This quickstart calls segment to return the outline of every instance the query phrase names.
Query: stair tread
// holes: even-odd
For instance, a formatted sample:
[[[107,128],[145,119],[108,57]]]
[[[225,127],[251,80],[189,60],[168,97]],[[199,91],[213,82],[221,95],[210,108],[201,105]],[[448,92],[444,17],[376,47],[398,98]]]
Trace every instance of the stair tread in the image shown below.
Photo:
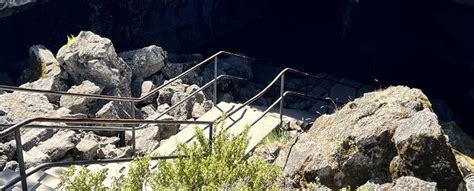
[[[57,188],[61,181],[62,180],[54,176],[47,174],[45,174],[39,181],[41,184],[47,186],[51,188]]]

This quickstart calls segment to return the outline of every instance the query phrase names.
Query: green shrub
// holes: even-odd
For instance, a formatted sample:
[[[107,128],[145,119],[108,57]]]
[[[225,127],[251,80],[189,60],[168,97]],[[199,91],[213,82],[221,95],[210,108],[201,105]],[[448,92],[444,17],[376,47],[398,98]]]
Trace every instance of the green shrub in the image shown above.
[[[79,167],[79,169],[75,166],[70,166],[62,177],[61,176],[60,190],[73,191],[105,191],[106,189],[102,184],[106,177],[105,170],[101,170],[97,172],[93,173],[88,169],[84,167]]]
[[[208,155],[206,154],[209,149],[209,142],[202,130],[196,128],[197,141],[189,145],[179,144],[177,151],[178,155],[189,156],[171,160],[164,160],[158,161],[158,169],[152,174],[150,182],[153,190],[173,189],[177,190],[238,189],[247,189],[256,190],[276,188],[276,183],[278,179],[279,169],[257,158],[250,160],[246,160],[243,158],[248,142],[247,136],[248,132],[248,127],[243,134],[234,137],[224,131],[218,131],[214,139],[212,154]]]
[[[129,167],[129,169],[127,175],[123,178],[114,180],[112,187],[112,190],[139,191],[142,190],[143,187],[150,174],[149,164],[150,158],[151,157],[136,157],[132,162]]]
[[[60,190],[82,191],[97,190],[116,190],[137,191],[142,190],[145,184],[149,185],[155,190],[219,190],[223,189],[238,190],[250,190],[277,189],[277,183],[280,170],[276,167],[267,163],[262,159],[254,157],[245,161],[244,153],[248,143],[248,128],[240,135],[236,136],[232,136],[227,132],[220,130],[215,134],[212,144],[212,154],[209,156],[210,148],[210,142],[204,135],[203,131],[196,128],[196,133],[197,141],[191,144],[179,144],[177,150],[178,155],[187,156],[171,160],[159,160],[157,169],[151,173],[149,169],[150,157],[139,157],[132,161],[127,176],[115,180],[112,184],[112,188],[107,188],[102,184],[106,177],[105,171],[101,171],[94,173],[90,172],[87,168],[82,167],[78,169],[74,166],[70,167],[65,174],[60,185]]]

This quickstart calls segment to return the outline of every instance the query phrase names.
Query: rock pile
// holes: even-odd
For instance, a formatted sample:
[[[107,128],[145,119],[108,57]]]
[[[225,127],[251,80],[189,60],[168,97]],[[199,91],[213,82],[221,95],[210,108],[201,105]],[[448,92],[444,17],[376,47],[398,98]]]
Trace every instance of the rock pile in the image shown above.
[[[83,31],[69,43],[61,48],[55,57],[52,52],[42,45],[35,45],[30,48],[30,67],[24,72],[20,80],[25,83],[20,87],[46,90],[61,91],[66,91],[70,93],[144,97],[155,88],[165,83],[201,61],[203,56],[197,54],[183,55],[169,54],[160,47],[153,45],[140,49],[117,53],[111,41],[93,33]],[[158,117],[170,107],[180,102],[203,85],[204,79],[209,80],[213,78],[213,73],[209,72],[209,68],[196,70],[163,88],[157,93],[149,96],[134,107],[129,103],[113,101],[104,101],[82,97],[2,92],[0,96],[0,122],[4,124],[13,124],[32,117],[65,117],[86,118],[90,117],[115,119],[124,118],[131,118],[136,111],[136,118],[170,120],[194,120],[212,108],[209,91],[200,92],[164,115]],[[30,167],[44,162],[75,159],[89,159],[122,157],[131,155],[130,145],[123,147],[118,147],[119,139],[116,132],[84,131],[39,129],[21,129],[27,167]],[[161,140],[166,139],[175,134],[179,131],[179,125],[147,125],[145,129],[136,132],[137,150],[139,154],[149,153],[158,147]],[[17,168],[14,161],[16,157],[13,135],[0,139],[0,170],[4,168]],[[229,66],[228,62],[239,62],[231,58],[225,58],[220,61],[223,68],[219,68],[220,74],[238,74],[242,77],[252,77],[250,63],[244,62],[240,70]],[[234,85],[229,81],[220,81],[224,86],[220,90],[231,89]]]

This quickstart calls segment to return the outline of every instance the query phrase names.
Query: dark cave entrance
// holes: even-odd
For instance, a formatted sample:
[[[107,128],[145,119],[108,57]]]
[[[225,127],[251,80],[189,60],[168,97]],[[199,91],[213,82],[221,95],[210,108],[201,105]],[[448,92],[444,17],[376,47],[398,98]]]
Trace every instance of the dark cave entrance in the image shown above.
[[[210,35],[209,31],[197,29],[190,34],[200,33],[197,37],[204,36],[206,40],[180,49],[168,48],[178,52],[201,53],[206,56],[220,50],[226,50],[243,53],[275,65],[295,68],[313,73],[323,72],[361,82],[375,84],[374,79],[380,81],[383,86],[400,84],[422,89],[429,97],[446,101],[453,111],[461,127],[470,134],[474,135],[473,101],[468,92],[474,89],[473,65],[474,61],[474,39],[471,35],[474,30],[474,8],[452,2],[448,0],[420,1],[397,0],[381,1],[374,0],[298,1],[291,2],[278,0],[257,2],[246,0],[235,2],[219,1],[222,5],[216,18],[244,18],[250,21],[241,27],[224,30],[231,31],[217,35]],[[163,6],[156,2],[134,1],[129,6],[150,7],[136,12],[126,12],[127,1],[112,3],[108,1],[101,2],[104,8],[103,12],[113,17],[90,21],[93,10],[88,3],[98,3],[91,1],[66,1],[51,0],[50,2],[5,18],[0,18],[0,57],[1,71],[6,71],[15,79],[25,67],[17,62],[28,58],[28,47],[37,44],[43,44],[54,52],[65,42],[67,34],[76,34],[81,30],[91,30],[112,40],[116,46],[117,51],[129,50],[156,43],[167,49],[168,44],[155,36],[166,33],[159,33],[152,27],[158,24],[154,19],[174,15],[167,12],[156,14],[151,9],[163,11]],[[134,27],[136,17],[153,24],[138,27],[138,33],[123,37],[120,25],[130,25]],[[258,7],[249,12],[250,19],[231,9],[240,5],[250,7]],[[193,4],[205,3],[205,0],[195,0]],[[152,36],[146,39],[143,34]],[[349,23],[347,29],[343,23]],[[100,25],[92,29],[91,25]]]

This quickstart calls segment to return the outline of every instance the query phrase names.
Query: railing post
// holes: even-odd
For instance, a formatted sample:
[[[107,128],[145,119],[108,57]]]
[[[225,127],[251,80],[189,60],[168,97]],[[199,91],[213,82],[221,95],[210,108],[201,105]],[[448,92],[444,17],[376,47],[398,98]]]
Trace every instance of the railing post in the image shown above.
[[[213,124],[211,123],[209,127],[209,156],[213,155],[212,154],[213,140]]]
[[[280,104],[279,112],[280,114],[280,128],[283,128],[283,112],[284,96],[284,88],[285,76],[284,72],[281,76],[280,93],[280,99],[281,97]]]
[[[15,132],[16,148],[18,161],[20,173],[21,180],[22,190],[27,190],[28,188],[27,184],[26,169],[24,160],[23,155],[23,151],[21,139],[20,131],[19,127]]]
[[[218,74],[217,67],[218,59],[217,55],[214,59],[214,76],[213,93],[213,101],[215,107],[217,104],[217,72]]]
[[[135,124],[133,124],[132,127],[132,136],[131,140],[132,144],[132,156],[135,156],[136,150],[136,139],[135,141],[136,135],[135,128]],[[132,119],[135,119],[136,118],[135,113],[135,104],[132,100],[130,103],[131,109],[131,115]]]

